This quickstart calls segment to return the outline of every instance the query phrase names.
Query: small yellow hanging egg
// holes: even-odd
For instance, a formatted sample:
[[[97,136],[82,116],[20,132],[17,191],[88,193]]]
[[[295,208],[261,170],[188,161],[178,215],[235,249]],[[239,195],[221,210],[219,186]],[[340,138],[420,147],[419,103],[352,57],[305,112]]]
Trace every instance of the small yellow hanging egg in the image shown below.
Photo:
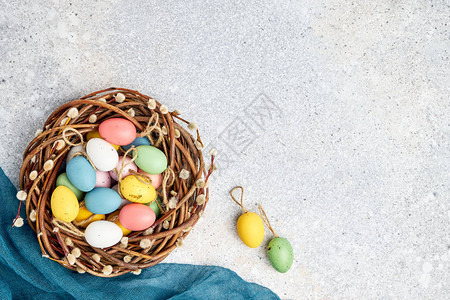
[[[251,212],[246,212],[240,216],[237,222],[237,227],[238,233],[243,243],[252,248],[257,248],[262,242],[264,238],[264,226],[263,222],[261,218],[258,214]]]

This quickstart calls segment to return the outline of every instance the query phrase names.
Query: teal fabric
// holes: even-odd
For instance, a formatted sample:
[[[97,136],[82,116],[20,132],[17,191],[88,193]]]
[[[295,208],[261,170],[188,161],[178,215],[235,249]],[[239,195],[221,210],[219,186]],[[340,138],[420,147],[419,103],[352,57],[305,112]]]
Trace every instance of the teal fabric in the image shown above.
[[[0,299],[139,299],[279,299],[276,294],[264,287],[243,281],[237,274],[228,269],[215,266],[203,266],[176,264],[160,264],[145,270],[139,275],[128,274],[114,278],[101,278],[85,274],[79,274],[66,269],[51,260],[41,257],[41,252],[35,234],[27,224],[20,228],[12,228],[11,224],[17,212],[18,201],[15,197],[16,190],[0,167],[0,199],[2,206],[0,210]],[[25,219],[24,212],[21,216]]]

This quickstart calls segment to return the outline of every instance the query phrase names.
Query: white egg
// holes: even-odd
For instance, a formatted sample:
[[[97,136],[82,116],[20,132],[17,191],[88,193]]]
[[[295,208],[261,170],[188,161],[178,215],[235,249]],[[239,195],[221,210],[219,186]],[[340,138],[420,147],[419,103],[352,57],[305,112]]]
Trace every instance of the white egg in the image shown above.
[[[104,140],[99,138],[93,138],[87,142],[86,147],[86,152],[88,156],[97,169],[101,171],[110,171],[115,168],[118,162],[119,157],[117,152],[111,144]]]
[[[101,220],[90,223],[85,230],[85,238],[88,244],[94,247],[99,248],[103,248],[110,247],[118,243],[123,237],[123,233],[120,227],[116,224],[109,221]]]
[[[68,163],[70,159],[72,159],[77,152],[83,152],[84,150],[83,146],[81,145],[77,145],[79,146],[72,146],[69,151],[66,157],[66,163]]]

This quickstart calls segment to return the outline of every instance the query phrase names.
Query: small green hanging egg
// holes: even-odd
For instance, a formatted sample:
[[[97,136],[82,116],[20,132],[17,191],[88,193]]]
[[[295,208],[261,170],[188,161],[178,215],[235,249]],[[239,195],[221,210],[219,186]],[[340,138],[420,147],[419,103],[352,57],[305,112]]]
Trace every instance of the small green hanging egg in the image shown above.
[[[268,245],[267,250],[268,256],[271,264],[278,272],[285,273],[291,268],[293,261],[293,249],[291,244],[286,238],[276,237],[271,240]]]

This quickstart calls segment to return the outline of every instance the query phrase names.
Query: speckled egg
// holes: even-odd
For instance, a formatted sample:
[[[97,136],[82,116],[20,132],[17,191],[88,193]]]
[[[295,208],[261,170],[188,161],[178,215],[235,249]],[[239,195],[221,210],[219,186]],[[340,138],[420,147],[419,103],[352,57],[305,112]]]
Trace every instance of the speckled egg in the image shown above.
[[[86,147],[86,152],[88,156],[92,162],[98,170],[107,172],[112,170],[117,164],[119,157],[117,152],[111,144],[104,140],[99,138],[93,138],[87,142]]]
[[[54,217],[61,220],[66,222],[70,222],[74,220],[77,216],[79,211],[79,204],[77,198],[70,188],[64,186],[58,186],[53,192],[51,198],[51,209]]]
[[[130,201],[138,203],[147,203],[153,201],[156,197],[156,191],[152,184],[148,182],[146,178],[136,175],[129,175],[122,180],[120,184],[120,191],[123,197]]]
[[[292,246],[288,240],[280,237],[276,237],[271,240],[268,245],[267,250],[268,256],[270,261],[272,265],[278,272],[285,273],[291,268],[293,261],[293,250]]]
[[[118,225],[114,223],[109,221],[102,220],[100,221],[95,221],[88,225],[85,231],[85,239],[90,246],[98,248],[103,248],[110,247],[116,244],[120,241],[123,236],[122,231]]]
[[[95,187],[103,187],[110,188],[111,186],[111,177],[109,172],[106,172],[98,170],[96,172],[96,183]]]

